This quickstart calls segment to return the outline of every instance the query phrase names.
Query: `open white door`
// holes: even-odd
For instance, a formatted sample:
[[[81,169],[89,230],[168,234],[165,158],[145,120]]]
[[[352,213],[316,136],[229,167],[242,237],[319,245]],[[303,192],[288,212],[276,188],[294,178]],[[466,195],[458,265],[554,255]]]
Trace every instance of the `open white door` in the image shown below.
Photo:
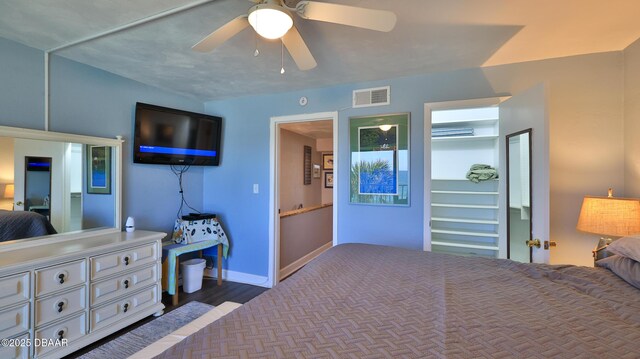
[[[503,102],[500,106],[500,126],[499,130],[500,136],[500,179],[506,178],[505,170],[506,166],[502,165],[506,163],[506,135],[532,128],[531,137],[531,156],[532,180],[531,184],[532,198],[531,208],[532,230],[532,239],[540,239],[540,248],[532,247],[532,259],[534,263],[549,263],[549,209],[550,187],[549,152],[549,130],[545,88],[544,84],[540,84]],[[506,193],[506,181],[500,180],[500,194]],[[501,217],[501,223],[506,223],[506,211],[503,219]],[[505,201],[504,196],[501,196],[501,201]]]

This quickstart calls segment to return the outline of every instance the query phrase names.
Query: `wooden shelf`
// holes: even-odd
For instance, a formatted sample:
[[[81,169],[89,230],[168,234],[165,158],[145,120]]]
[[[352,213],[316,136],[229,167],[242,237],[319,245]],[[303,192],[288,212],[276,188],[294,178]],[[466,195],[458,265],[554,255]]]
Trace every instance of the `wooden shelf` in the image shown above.
[[[466,181],[471,182],[469,179],[465,178],[433,178],[430,180],[435,181]],[[483,182],[494,181],[498,181],[499,179],[500,178],[496,178],[488,180],[484,181],[481,181],[481,183]]]
[[[480,135],[476,136],[456,136],[434,137],[431,138],[432,143],[437,142],[443,142],[466,141],[481,141],[494,140],[498,139],[498,135]]]
[[[499,208],[498,205],[480,205],[460,204],[438,203],[432,203],[431,206],[434,207],[458,208],[482,209],[493,209],[497,210]]]
[[[481,219],[465,218],[443,217],[433,217],[432,216],[431,221],[443,222],[462,223],[485,224],[491,225],[495,225],[499,224],[498,220],[487,220]]]
[[[498,233],[492,232],[471,231],[465,230],[461,230],[439,229],[434,229],[432,228],[431,232],[434,233],[444,234],[468,236],[479,237],[498,238]]]
[[[436,240],[432,240],[431,244],[446,247],[454,247],[459,248],[476,249],[497,251],[500,249],[496,246],[490,245],[484,245],[476,244],[461,242],[444,242]]]
[[[490,191],[484,192],[486,191],[458,191],[438,190],[432,190],[431,193],[436,194],[451,194],[472,195],[496,195],[500,194],[498,192]]]
[[[481,123],[496,124],[499,120],[495,118],[482,118],[484,119],[470,120],[462,120],[440,121],[436,121],[432,122],[432,127],[435,128],[446,127],[450,127],[449,125],[453,124],[457,125],[472,124],[483,124]]]

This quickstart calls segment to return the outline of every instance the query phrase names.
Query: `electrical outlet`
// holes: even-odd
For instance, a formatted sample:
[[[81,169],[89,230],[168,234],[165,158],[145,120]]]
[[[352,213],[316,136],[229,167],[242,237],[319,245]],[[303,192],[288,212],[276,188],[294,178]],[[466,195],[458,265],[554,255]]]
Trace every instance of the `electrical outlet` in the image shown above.
[[[253,194],[258,194],[259,192],[259,184],[253,184]]]

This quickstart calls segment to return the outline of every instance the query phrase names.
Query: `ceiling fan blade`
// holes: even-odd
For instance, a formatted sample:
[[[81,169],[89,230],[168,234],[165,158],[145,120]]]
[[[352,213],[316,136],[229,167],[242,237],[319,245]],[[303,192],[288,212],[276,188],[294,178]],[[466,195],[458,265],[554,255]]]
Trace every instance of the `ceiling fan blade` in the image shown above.
[[[208,52],[214,49],[249,26],[247,15],[243,15],[236,18],[227,23],[210,34],[192,47],[193,50],[200,52]]]
[[[281,39],[284,45],[294,60],[299,69],[303,71],[315,68],[317,64],[309,49],[295,26],[293,26]]]
[[[296,7],[297,12],[302,18],[333,23],[386,32],[391,31],[395,26],[397,19],[395,13],[383,10],[378,10],[335,4],[310,1],[300,1]]]

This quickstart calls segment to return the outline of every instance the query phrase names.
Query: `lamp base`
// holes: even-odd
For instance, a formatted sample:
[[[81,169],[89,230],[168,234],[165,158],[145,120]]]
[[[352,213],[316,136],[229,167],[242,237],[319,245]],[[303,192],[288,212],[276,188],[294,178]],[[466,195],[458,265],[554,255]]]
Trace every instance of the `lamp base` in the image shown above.
[[[608,256],[608,254],[605,250],[608,245],[613,241],[613,239],[608,237],[608,238],[601,237],[596,247],[592,252],[593,253],[594,261],[596,261],[600,259],[602,259]]]

